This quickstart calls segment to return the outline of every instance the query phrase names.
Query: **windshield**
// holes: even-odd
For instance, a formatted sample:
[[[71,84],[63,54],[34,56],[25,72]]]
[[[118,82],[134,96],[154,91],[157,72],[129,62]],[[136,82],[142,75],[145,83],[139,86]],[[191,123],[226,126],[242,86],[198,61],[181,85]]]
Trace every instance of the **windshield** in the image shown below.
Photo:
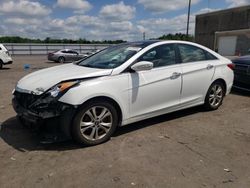
[[[143,48],[135,46],[134,46],[131,44],[120,44],[122,45],[113,46],[106,49],[98,53],[91,56],[86,59],[82,60],[77,63],[78,65],[87,67],[105,69],[112,69],[117,67],[121,65],[134,55]]]

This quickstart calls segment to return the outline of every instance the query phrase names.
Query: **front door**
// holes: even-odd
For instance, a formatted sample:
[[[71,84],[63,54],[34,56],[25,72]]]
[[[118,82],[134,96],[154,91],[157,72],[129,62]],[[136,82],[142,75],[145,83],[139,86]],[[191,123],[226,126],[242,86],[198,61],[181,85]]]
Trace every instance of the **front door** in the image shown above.
[[[130,87],[129,95],[130,103],[130,111],[131,117],[142,117],[144,118],[162,114],[172,107],[178,106],[180,102],[181,80],[181,69],[179,64],[176,64],[176,52],[174,44],[165,44],[154,48],[143,54],[137,61],[151,61],[154,65],[154,69],[146,71],[142,71],[130,73],[130,81],[129,79]]]

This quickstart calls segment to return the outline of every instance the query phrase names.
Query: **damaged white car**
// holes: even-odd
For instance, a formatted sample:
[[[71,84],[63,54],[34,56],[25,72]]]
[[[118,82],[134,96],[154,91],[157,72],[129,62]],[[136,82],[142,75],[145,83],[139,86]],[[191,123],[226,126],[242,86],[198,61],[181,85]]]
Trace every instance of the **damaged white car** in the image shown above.
[[[116,127],[171,112],[199,105],[203,105],[207,110],[216,110],[222,103],[224,96],[230,92],[233,82],[233,65],[231,61],[219,55],[211,50],[200,45],[188,42],[178,41],[145,41],[137,42],[125,43],[108,48],[86,59],[70,64],[58,66],[41,70],[30,74],[21,79],[17,84],[13,94],[13,106],[19,117],[24,121],[35,123],[35,124],[55,117],[60,123],[61,130],[67,135],[71,137],[80,143],[87,145],[95,145],[107,141],[115,131]]]

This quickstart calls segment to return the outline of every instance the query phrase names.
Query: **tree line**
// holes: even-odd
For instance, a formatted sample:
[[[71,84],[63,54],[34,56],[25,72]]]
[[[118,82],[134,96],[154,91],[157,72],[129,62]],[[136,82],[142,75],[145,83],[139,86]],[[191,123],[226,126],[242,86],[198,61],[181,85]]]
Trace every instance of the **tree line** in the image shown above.
[[[181,40],[190,41],[194,41],[194,36],[192,35],[188,35],[188,36],[185,34],[181,33],[178,33],[174,34],[170,34],[164,35],[158,38],[160,40]]]
[[[35,39],[25,38],[18,36],[4,36],[0,37],[0,43],[44,43],[48,44],[53,43],[59,43],[76,44],[116,44],[125,42],[127,41],[121,40],[104,40],[100,41],[90,40],[80,38],[76,40],[70,39],[55,39],[48,37],[44,39]],[[170,34],[164,35],[158,38],[154,38],[156,39],[163,40],[184,40],[193,41],[194,39],[195,38],[191,35],[188,36],[188,38],[185,34],[179,33],[175,33],[177,34]]]

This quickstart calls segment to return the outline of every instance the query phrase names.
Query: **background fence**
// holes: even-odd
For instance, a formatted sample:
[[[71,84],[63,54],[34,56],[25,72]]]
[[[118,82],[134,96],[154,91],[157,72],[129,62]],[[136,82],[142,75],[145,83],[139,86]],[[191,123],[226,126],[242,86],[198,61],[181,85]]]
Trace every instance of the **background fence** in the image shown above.
[[[51,52],[62,49],[73,49],[83,54],[89,52],[103,49],[111,45],[107,44],[44,44],[24,43],[4,43],[4,46],[9,50],[10,54],[15,55],[44,55],[49,53],[47,52]]]

